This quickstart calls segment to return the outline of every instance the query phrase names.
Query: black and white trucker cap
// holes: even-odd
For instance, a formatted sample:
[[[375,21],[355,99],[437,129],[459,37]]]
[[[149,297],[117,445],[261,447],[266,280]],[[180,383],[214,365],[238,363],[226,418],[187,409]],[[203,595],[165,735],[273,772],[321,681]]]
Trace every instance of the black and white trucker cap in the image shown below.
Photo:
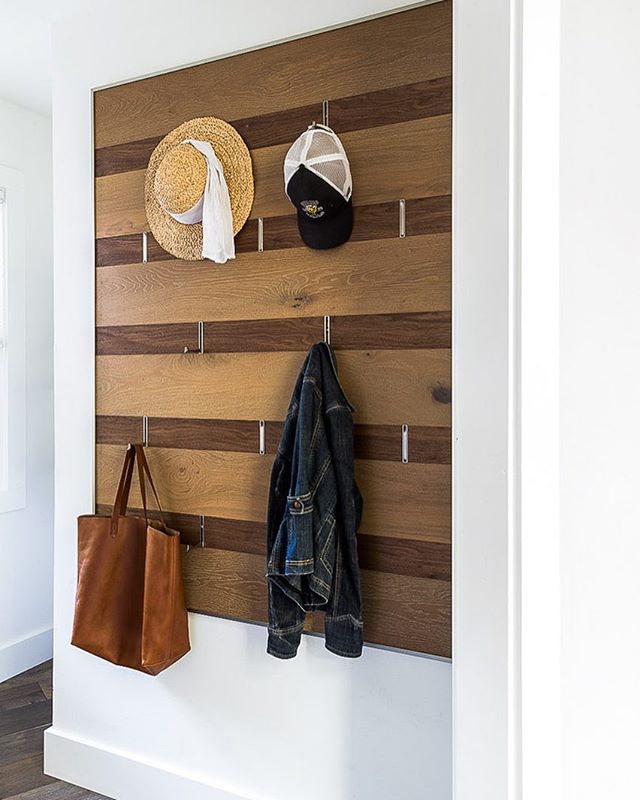
[[[349,163],[344,148],[337,135],[329,127],[313,123],[293,144],[287,153],[284,164],[285,192],[297,210],[299,232],[305,244],[314,249],[329,249],[342,244],[348,240],[353,229],[352,190],[352,179]]]

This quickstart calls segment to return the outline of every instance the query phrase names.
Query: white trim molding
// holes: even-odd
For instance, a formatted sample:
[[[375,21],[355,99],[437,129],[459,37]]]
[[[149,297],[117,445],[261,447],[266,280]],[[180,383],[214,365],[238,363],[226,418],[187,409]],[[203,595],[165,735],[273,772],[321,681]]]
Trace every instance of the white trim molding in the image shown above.
[[[138,754],[128,754],[109,749],[98,743],[85,741],[66,734],[53,727],[45,731],[45,755],[44,772],[48,775],[77,784],[92,791],[122,800],[138,800],[143,797],[161,800],[254,800],[244,795],[240,795],[231,790],[215,786],[196,776],[179,772],[168,765],[141,760]]]
[[[52,657],[53,637],[53,627],[47,627],[22,638],[8,642],[0,646],[0,683],[31,668],[48,660]]]

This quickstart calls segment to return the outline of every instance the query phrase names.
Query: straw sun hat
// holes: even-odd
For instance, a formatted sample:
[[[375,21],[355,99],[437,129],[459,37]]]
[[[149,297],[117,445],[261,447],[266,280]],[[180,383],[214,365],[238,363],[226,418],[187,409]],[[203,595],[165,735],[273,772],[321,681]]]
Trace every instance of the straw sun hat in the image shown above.
[[[145,178],[145,210],[152,234],[162,247],[177,258],[185,260],[201,260],[203,256],[203,222],[186,223],[173,218],[172,214],[188,219],[190,211],[196,208],[204,194],[207,183],[207,158],[186,139],[209,143],[223,168],[231,209],[233,235],[237,234],[248,218],[254,200],[254,189],[251,159],[247,146],[237,131],[229,123],[214,117],[203,117],[190,120],[177,127],[162,139],[151,155]]]

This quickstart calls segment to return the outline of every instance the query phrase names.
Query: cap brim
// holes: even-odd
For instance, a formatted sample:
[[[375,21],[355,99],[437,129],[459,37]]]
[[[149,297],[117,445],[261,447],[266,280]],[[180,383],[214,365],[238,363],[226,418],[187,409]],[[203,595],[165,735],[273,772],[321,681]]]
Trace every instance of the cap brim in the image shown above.
[[[330,218],[310,219],[301,211],[297,212],[299,232],[304,243],[312,249],[328,249],[336,247],[346,242],[350,238],[353,228],[353,209],[351,199],[339,212]]]

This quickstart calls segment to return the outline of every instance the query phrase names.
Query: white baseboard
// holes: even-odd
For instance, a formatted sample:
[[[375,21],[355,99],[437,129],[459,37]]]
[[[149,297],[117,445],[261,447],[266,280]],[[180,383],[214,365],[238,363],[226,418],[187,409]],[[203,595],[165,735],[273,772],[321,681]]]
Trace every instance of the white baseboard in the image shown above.
[[[0,647],[0,682],[4,681],[50,659],[52,655],[52,628],[47,628],[21,639],[10,642]]]
[[[137,800],[151,798],[157,800],[251,800],[232,791],[218,787],[190,775],[178,773],[164,765],[142,761],[120,752],[107,749],[98,744],[81,740],[60,732],[54,726],[45,731],[44,742],[45,759],[44,770],[46,774],[118,800]]]

